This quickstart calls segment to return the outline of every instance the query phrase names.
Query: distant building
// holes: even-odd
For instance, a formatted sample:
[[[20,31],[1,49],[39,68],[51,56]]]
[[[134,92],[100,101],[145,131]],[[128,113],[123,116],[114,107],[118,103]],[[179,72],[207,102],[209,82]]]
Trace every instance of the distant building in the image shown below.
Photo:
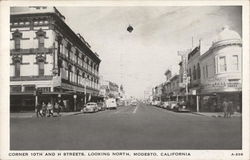
[[[119,87],[120,86],[115,83],[110,81],[104,80],[103,81],[100,87],[100,94],[105,97],[108,98],[108,97],[111,98],[119,98],[120,96]]]
[[[80,34],[74,33],[70,27],[65,22],[65,17],[54,7],[12,7],[10,14],[10,33],[11,37],[10,42],[10,107],[11,111],[24,110],[34,110],[36,101],[35,98],[35,94],[37,90],[42,90],[42,95],[38,97],[38,101],[47,103],[51,102],[53,103],[61,99],[64,100],[67,110],[80,110],[80,105],[74,105],[76,104],[84,103],[84,97],[93,101],[98,100],[99,86],[99,66],[101,61],[98,55],[92,51],[90,46]]]
[[[224,27],[222,31],[218,35],[209,50],[200,57],[201,79],[201,88],[202,100],[201,111],[222,111],[222,105],[221,105],[225,98],[232,101],[235,107],[235,109],[241,112],[242,90],[242,44],[241,37],[238,33],[234,31],[229,29],[228,27]]]
[[[174,100],[178,99],[179,93],[179,75],[178,66],[176,65],[177,66],[172,66],[167,69],[164,75],[165,75],[166,79],[166,80],[163,85],[163,93],[162,100],[165,101],[170,100]]]

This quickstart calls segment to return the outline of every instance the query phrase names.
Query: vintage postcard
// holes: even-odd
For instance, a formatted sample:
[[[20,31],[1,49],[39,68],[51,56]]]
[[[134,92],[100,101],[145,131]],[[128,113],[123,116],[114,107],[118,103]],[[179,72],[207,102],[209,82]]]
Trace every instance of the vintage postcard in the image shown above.
[[[1,57],[0,136],[0,159],[138,159],[166,159],[249,160],[249,154],[249,1],[154,1],[47,1],[43,2],[19,1],[2,1],[0,5],[1,36],[0,53]]]

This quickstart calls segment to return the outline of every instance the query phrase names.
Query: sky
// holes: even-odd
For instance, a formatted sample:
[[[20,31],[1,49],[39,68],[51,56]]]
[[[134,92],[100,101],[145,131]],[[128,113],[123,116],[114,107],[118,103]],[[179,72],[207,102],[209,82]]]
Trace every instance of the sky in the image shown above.
[[[72,29],[76,33],[80,33],[91,46],[91,49],[99,54],[101,60],[100,69],[100,74],[105,80],[109,80],[118,84],[123,84],[125,90],[127,95],[142,98],[144,91],[165,81],[164,73],[171,65],[178,65],[180,58],[176,52],[190,49],[198,45],[200,38],[202,42],[203,50],[207,50],[211,45],[216,36],[221,30],[223,26],[228,25],[233,30],[242,35],[242,18],[241,7],[233,6],[199,6],[193,7],[155,6],[109,7],[105,6],[95,7],[90,7],[56,7],[66,18],[66,22]],[[134,30],[130,33],[126,30],[129,25],[133,26]]]

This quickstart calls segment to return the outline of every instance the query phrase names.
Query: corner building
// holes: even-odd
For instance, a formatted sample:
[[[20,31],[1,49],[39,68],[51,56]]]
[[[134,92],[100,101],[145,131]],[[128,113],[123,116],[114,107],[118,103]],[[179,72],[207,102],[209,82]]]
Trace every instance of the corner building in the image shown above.
[[[38,97],[38,101],[47,103],[49,102],[53,103],[59,100],[63,100],[65,105],[65,110],[71,111],[80,109],[80,107],[85,100],[97,101],[99,97],[99,66],[101,61],[97,53],[93,52],[90,46],[80,34],[75,34],[65,22],[65,17],[54,7],[12,7],[10,15],[10,99],[10,107],[11,111],[30,110],[34,110],[35,106],[35,92],[37,89],[42,90],[42,95]]]
[[[222,103],[225,98],[232,101],[236,111],[241,112],[242,110],[242,43],[240,35],[236,32],[230,29],[226,26],[217,36],[215,40],[209,50],[200,57],[201,81],[201,93],[202,97],[201,102],[201,111],[222,111]]]

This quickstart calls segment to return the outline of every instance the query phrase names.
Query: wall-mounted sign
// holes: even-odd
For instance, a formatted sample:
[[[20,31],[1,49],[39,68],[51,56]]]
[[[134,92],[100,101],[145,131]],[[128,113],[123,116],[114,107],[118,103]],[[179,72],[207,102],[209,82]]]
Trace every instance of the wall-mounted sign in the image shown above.
[[[206,90],[211,91],[216,90],[214,91],[219,91],[230,90],[228,89],[237,91],[240,90],[242,87],[242,85],[240,80],[233,81],[229,81],[226,77],[221,77],[223,78],[213,78],[205,80],[205,81],[206,82],[202,83],[202,87],[203,91]]]

